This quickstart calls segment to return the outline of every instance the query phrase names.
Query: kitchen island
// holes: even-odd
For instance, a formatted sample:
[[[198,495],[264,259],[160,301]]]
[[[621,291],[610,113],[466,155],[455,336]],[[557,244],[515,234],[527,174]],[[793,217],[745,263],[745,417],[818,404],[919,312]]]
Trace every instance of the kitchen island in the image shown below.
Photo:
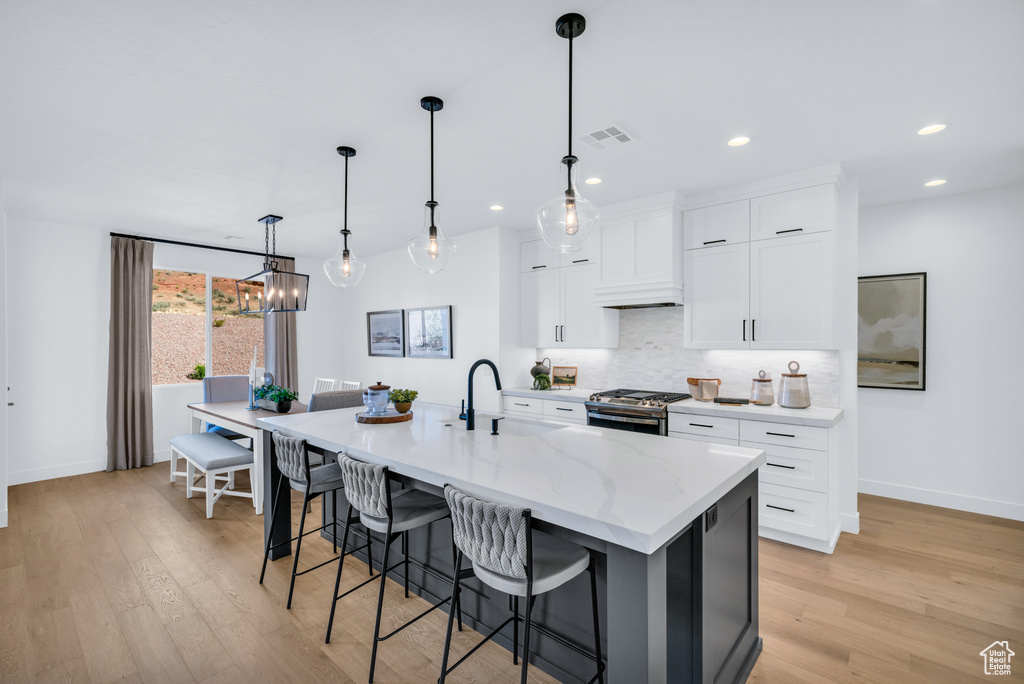
[[[477,414],[477,430],[467,431],[455,408],[416,402],[413,421],[390,425],[356,424],[357,408],[263,419],[266,492],[274,492],[279,475],[269,434],[274,428],[306,439],[313,447],[387,466],[414,486],[438,492],[446,482],[486,499],[530,508],[537,527],[585,545],[598,558],[602,635],[606,644],[607,682],[743,682],[762,647],[757,629],[757,469],[764,461],[764,451],[579,426],[512,419],[500,420],[498,436],[490,435],[491,417]],[[538,602],[538,619],[584,645],[592,639],[586,611],[579,611],[586,593],[554,592],[546,606]],[[554,644],[538,643],[536,663],[565,681],[587,681],[593,667]],[[475,600],[464,600],[463,607],[479,630],[505,616],[505,600],[480,589]],[[450,535],[434,532],[420,545],[410,542],[410,554],[419,557],[450,573]],[[426,578],[413,578],[422,595],[447,596],[443,585],[431,587]],[[286,540],[291,526],[282,519],[273,531],[266,515],[266,534]]]

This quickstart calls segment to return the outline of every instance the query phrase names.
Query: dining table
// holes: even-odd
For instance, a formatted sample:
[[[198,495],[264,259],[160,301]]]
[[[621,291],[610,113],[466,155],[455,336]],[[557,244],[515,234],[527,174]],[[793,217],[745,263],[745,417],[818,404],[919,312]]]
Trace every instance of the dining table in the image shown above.
[[[297,401],[292,401],[289,410],[283,414],[279,412],[260,408],[250,409],[248,401],[225,401],[188,404],[191,433],[205,432],[209,423],[220,426],[252,439],[255,472],[251,485],[256,515],[262,515],[264,507],[264,451],[263,429],[257,424],[258,420],[282,415],[303,413],[307,412],[307,405]]]

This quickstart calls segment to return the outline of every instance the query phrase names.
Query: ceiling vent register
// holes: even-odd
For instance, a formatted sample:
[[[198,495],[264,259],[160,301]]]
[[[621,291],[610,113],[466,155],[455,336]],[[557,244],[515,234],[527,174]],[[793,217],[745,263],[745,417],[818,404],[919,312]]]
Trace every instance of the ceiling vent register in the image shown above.
[[[609,126],[586,135],[579,136],[579,140],[587,144],[595,150],[602,150],[611,147],[618,147],[622,145],[636,140],[635,136],[628,132],[621,126],[617,124],[613,124]]]

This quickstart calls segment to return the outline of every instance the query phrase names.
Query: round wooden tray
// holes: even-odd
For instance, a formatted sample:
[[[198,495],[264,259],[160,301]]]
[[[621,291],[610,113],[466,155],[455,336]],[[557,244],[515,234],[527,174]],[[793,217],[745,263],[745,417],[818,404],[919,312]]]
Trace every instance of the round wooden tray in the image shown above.
[[[413,412],[409,411],[405,413],[399,413],[394,410],[388,410],[386,415],[374,416],[369,415],[365,412],[356,413],[356,419],[357,423],[377,424],[397,423],[411,421],[413,417]]]

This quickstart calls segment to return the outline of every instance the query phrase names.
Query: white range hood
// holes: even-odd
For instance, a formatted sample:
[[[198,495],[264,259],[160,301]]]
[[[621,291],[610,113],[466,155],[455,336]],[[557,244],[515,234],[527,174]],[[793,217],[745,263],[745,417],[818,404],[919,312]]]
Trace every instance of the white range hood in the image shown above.
[[[675,191],[603,207],[600,225],[600,280],[595,289],[595,303],[602,307],[619,308],[636,308],[683,305],[683,291],[682,197]]]

